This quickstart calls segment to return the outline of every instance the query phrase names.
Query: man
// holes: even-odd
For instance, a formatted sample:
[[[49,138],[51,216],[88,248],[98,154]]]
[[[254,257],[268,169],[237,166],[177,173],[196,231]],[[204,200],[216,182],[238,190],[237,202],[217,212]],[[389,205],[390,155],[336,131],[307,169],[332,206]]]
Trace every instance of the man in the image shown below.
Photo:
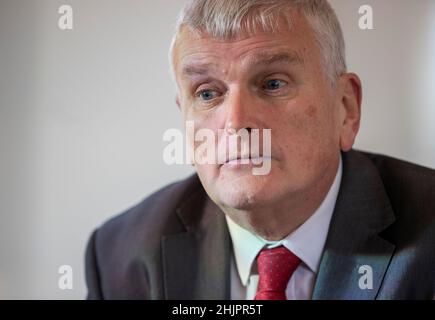
[[[87,248],[86,271],[90,299],[433,299],[435,290],[435,171],[384,156],[359,152],[352,149],[360,124],[362,92],[359,76],[346,71],[343,36],[335,14],[327,2],[320,0],[293,1],[275,0],[194,0],[188,4],[181,15],[171,50],[171,60],[178,88],[177,101],[184,121],[194,121],[195,130],[208,129],[217,134],[216,148],[242,128],[250,133],[257,129],[271,129],[271,154],[261,154],[255,159],[270,163],[270,172],[263,175],[252,174],[254,156],[237,150],[237,158],[226,157],[224,162],[200,163],[195,160],[196,175],[158,191],[133,208],[106,223],[93,233]],[[193,140],[194,151],[200,146]]]

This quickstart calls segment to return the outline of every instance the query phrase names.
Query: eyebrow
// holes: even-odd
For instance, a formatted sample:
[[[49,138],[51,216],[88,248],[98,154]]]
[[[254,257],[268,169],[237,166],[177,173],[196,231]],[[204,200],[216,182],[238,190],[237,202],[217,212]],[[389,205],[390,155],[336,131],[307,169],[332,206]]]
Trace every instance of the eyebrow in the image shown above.
[[[286,52],[270,53],[264,53],[256,54],[248,58],[247,63],[248,67],[259,65],[263,65],[267,66],[275,63],[298,64],[304,64],[303,60],[297,52],[293,51],[284,51]],[[217,65],[213,63],[201,63],[203,64],[187,63],[182,69],[182,74],[188,75],[203,75],[209,73],[211,68],[217,67]]]
[[[263,53],[257,54],[252,57],[248,60],[249,65],[269,65],[275,63],[299,64],[303,64],[303,60],[299,54],[295,51],[284,51],[286,52],[271,53],[273,54],[267,53]]]
[[[183,67],[182,72],[182,74],[189,75],[202,75],[207,74],[210,70],[211,68],[216,67],[216,65],[211,63],[207,63],[197,64],[193,63],[191,64],[187,64]]]

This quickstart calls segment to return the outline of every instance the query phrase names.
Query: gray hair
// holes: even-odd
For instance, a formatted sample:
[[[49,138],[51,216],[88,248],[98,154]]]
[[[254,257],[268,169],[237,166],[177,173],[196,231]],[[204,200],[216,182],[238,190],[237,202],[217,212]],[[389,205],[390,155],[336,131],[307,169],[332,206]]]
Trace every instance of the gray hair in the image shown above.
[[[176,33],[173,39],[170,52],[171,56],[178,35],[182,27],[186,26],[193,32],[205,32],[218,39],[229,40],[233,39],[243,32],[253,33],[260,31],[273,33],[277,28],[279,18],[284,18],[290,29],[292,25],[288,14],[282,14],[294,8],[306,18],[314,33],[317,44],[320,50],[323,67],[329,80],[333,83],[346,71],[345,44],[340,24],[334,11],[327,0],[190,0],[181,12],[177,22]]]

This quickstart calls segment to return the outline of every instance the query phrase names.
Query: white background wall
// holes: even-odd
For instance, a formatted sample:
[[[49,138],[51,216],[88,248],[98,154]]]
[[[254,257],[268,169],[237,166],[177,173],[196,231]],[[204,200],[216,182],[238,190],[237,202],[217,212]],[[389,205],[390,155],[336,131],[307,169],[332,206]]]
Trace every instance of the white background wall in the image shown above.
[[[174,100],[174,92],[167,66],[167,51],[172,34],[175,18],[184,1],[92,0],[41,0],[37,1],[0,0],[0,291],[0,298],[82,299],[85,295],[84,270],[84,249],[91,231],[105,220],[131,206],[161,186],[186,176],[193,170],[188,167],[168,167],[162,162],[163,132],[168,128],[183,128]],[[363,122],[356,148],[383,153],[435,168],[435,58],[435,0],[333,0],[332,4],[339,15],[345,33],[349,69],[361,75],[364,87]],[[70,4],[74,11],[74,30],[62,31],[57,28],[58,9],[61,4]],[[365,3],[373,6],[375,30],[363,31],[358,28],[358,8]],[[58,288],[58,267],[64,264],[71,265],[74,272],[74,289],[63,291]]]

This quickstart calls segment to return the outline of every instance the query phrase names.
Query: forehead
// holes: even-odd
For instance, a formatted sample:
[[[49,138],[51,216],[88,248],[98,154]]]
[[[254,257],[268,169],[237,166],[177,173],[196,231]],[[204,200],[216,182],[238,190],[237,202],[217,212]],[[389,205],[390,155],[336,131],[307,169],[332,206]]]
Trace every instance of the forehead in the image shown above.
[[[213,38],[210,34],[203,32],[191,32],[188,27],[182,27],[174,45],[173,56],[173,61],[176,73],[189,72],[193,66],[198,65],[206,66],[220,65],[231,62],[238,63],[246,62],[253,64],[258,61],[266,63],[270,63],[278,61],[283,62],[294,62],[303,63],[305,59],[309,59],[309,55],[316,51],[316,47],[313,32],[303,17],[297,17],[292,20],[292,26],[289,30],[288,24],[281,22],[274,33],[260,32],[252,34],[242,34],[234,39],[221,39]]]

